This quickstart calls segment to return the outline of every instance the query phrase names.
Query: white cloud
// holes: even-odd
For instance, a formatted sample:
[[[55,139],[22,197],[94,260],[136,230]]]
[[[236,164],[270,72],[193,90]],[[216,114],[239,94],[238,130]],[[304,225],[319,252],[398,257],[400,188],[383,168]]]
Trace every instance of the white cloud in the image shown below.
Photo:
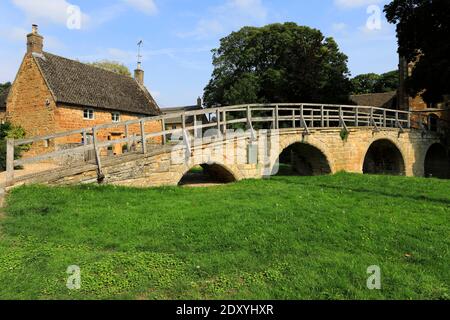
[[[385,0],[334,0],[335,5],[342,8],[354,8],[366,6],[371,5],[378,4],[384,1]]]
[[[65,0],[38,0],[40,1],[32,0],[12,0],[13,4],[19,8],[24,11],[28,18],[34,22],[34,23],[47,22],[66,25],[69,17],[68,8],[73,5]],[[82,25],[87,22],[88,18],[86,14],[82,13]]]
[[[32,29],[28,30],[20,27],[10,27],[6,28],[0,28],[0,39],[4,39],[13,43],[23,43],[23,50],[25,50],[26,39],[26,35],[30,33]],[[44,40],[44,50],[60,50],[65,48],[65,46],[60,40],[55,37],[49,35],[45,35]]]
[[[336,33],[339,33],[344,32],[348,29],[348,25],[344,23],[334,23],[332,26],[332,31]]]
[[[155,0],[123,0],[124,2],[138,10],[141,11],[146,14],[151,15],[158,13],[158,9],[154,1]]]
[[[219,35],[238,28],[248,24],[256,25],[265,23],[268,14],[268,10],[263,4],[262,0],[228,0],[222,5],[210,8],[208,13],[206,15],[210,18],[203,18],[198,21],[195,29],[191,31],[178,33],[178,36],[184,38],[188,37],[203,38]]]

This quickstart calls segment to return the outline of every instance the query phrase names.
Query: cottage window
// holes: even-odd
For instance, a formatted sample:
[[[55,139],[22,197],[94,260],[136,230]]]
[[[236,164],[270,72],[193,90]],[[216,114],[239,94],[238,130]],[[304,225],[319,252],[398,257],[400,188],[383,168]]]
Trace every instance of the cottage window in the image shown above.
[[[111,114],[112,116],[112,122],[120,122],[120,113],[116,112],[115,112]]]
[[[94,118],[94,110],[92,109],[84,109],[83,116],[84,119],[89,120],[93,120]]]

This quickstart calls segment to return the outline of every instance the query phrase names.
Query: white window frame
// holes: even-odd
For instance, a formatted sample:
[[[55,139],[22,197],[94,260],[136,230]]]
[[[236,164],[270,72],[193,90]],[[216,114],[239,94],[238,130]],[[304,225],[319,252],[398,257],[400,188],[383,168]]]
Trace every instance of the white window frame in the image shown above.
[[[121,116],[120,112],[112,112],[111,115],[112,121],[113,123],[117,123],[121,121]],[[117,116],[117,119],[115,119],[115,116]]]
[[[95,118],[95,114],[94,109],[88,108],[87,108],[83,110],[83,119],[86,120],[94,120]],[[86,114],[87,112],[87,116],[86,118]]]

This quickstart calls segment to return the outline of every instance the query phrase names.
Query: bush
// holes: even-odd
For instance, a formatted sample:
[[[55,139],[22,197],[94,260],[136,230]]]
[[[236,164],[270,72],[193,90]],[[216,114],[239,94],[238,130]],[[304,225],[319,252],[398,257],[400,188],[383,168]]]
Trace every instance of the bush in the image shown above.
[[[25,131],[22,127],[13,125],[9,122],[4,123],[0,125],[0,170],[5,172],[6,168],[6,138],[21,139],[25,137]],[[19,159],[24,151],[28,150],[30,146],[22,146],[14,148],[14,159]]]

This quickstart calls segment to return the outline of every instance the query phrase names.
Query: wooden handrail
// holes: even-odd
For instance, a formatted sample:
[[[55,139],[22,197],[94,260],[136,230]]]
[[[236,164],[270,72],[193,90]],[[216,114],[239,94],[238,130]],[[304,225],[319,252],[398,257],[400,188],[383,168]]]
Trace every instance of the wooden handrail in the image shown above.
[[[18,140],[9,139],[7,151],[7,181],[12,184],[14,166],[30,163],[65,155],[85,152],[91,150],[95,150],[97,162],[101,173],[99,149],[125,143],[133,143],[140,142],[144,155],[147,151],[147,140],[153,138],[162,137],[162,143],[165,144],[168,136],[179,133],[184,134],[194,132],[194,136],[198,137],[202,131],[211,128],[216,129],[218,135],[226,134],[228,126],[235,124],[247,124],[247,128],[253,130],[253,123],[267,122],[271,124],[272,129],[294,129],[300,125],[307,135],[312,128],[317,128],[319,123],[321,128],[342,126],[347,129],[351,127],[367,127],[372,126],[378,129],[385,128],[409,129],[413,127],[414,120],[410,119],[415,113],[420,118],[424,117],[414,112],[367,106],[343,105],[308,103],[269,103],[267,104],[247,104],[172,113],[115,123],[102,124],[97,126]],[[83,143],[75,144],[75,148],[52,152],[44,155],[39,155],[21,160],[14,160],[14,147],[33,144],[42,141],[46,141],[73,136],[80,135],[83,139]],[[99,131],[115,128],[123,129],[125,133],[125,138],[106,142],[98,141],[96,136]],[[168,119],[182,118],[182,129],[166,130],[165,125]],[[145,132],[145,123],[159,121],[163,124],[161,130],[149,133]],[[211,119],[211,115],[215,115],[217,121],[205,123],[200,123],[196,117],[203,116]],[[140,128],[140,135],[130,135],[130,128],[133,124]],[[86,140],[89,133],[94,135],[95,146],[88,145]],[[187,119],[194,117],[193,126],[188,125]],[[242,113],[239,117],[227,117],[233,113]],[[266,111],[271,113],[261,114]],[[286,123],[290,125],[286,127]]]

